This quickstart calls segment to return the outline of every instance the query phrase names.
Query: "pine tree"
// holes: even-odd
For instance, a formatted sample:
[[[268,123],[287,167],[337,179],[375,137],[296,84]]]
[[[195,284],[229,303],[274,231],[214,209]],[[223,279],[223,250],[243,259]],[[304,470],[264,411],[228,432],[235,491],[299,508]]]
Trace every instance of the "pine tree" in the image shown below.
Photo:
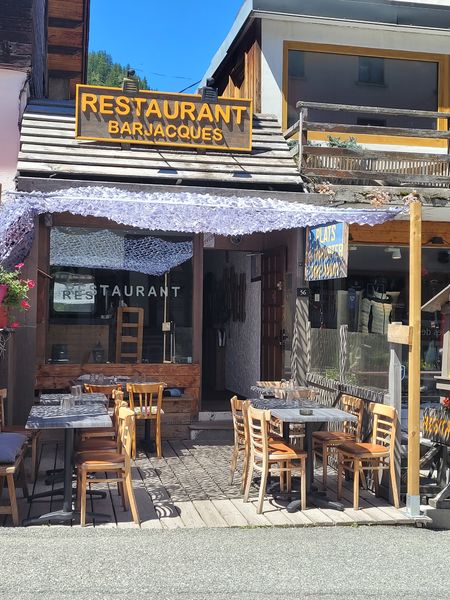
[[[110,54],[104,51],[89,52],[88,61],[88,75],[87,80],[88,84],[115,87],[120,87],[122,83],[122,79],[126,76],[129,65],[124,66],[118,63],[114,63]],[[142,78],[138,76],[139,84],[140,89],[150,89],[146,77]]]

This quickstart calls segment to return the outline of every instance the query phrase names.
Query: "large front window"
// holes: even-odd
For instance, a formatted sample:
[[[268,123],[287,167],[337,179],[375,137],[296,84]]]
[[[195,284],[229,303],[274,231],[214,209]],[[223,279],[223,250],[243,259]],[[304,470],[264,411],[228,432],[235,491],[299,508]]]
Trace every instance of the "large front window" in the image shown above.
[[[287,84],[288,108],[288,126],[294,125],[298,118],[297,102],[301,100],[313,102],[432,111],[438,111],[438,62],[421,60],[412,60],[297,50],[291,49],[288,53],[288,80]],[[309,110],[308,120],[329,123],[339,123],[427,129],[436,127],[436,121],[412,116],[369,115],[365,114],[319,111]]]
[[[83,228],[53,227],[50,236],[50,258],[52,279],[49,297],[49,321],[47,341],[47,361],[53,363],[87,363],[126,362],[133,363],[192,362],[192,241],[191,237],[119,230],[103,230]]]

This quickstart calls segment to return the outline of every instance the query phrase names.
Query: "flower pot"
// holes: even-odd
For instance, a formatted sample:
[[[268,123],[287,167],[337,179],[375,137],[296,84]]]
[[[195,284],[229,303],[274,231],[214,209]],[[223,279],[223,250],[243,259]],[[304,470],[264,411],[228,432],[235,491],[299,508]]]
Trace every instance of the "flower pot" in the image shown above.
[[[8,288],[10,287],[6,284],[0,284],[0,304],[2,303],[8,292]]]
[[[1,304],[0,305],[0,329],[4,329],[8,327],[8,309],[5,305]]]

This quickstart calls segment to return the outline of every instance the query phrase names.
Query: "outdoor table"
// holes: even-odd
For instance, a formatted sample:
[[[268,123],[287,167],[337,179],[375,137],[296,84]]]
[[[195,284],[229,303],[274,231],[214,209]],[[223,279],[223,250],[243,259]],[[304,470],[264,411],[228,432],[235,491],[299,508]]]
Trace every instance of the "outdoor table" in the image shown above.
[[[312,488],[314,473],[314,457],[312,451],[312,436],[316,425],[320,423],[334,422],[357,421],[357,417],[337,408],[326,407],[312,401],[296,400],[285,401],[281,399],[267,399],[263,400],[252,400],[252,404],[257,408],[269,409],[273,417],[283,422],[284,438],[289,441],[289,423],[300,423],[305,425],[305,441],[304,448],[307,453],[306,466],[306,481],[308,500],[320,508],[332,508],[336,510],[344,510],[343,504],[339,502],[329,501],[325,495],[314,494]],[[300,500],[293,500],[287,507],[288,512],[293,512],[300,509]],[[311,415],[300,414],[300,408],[309,408],[313,411]]]
[[[79,406],[95,404],[101,404],[108,405],[108,399],[106,395],[101,393],[82,393],[81,396],[75,396],[75,406]],[[39,401],[39,405],[54,406],[58,406],[61,404],[61,400],[65,397],[70,397],[70,394],[61,394],[56,393],[52,394],[41,394]]]
[[[32,407],[26,425],[26,429],[64,429],[64,474],[63,505],[62,509],[23,521],[23,525],[29,525],[53,522],[57,523],[70,522],[75,516],[72,506],[72,484],[74,437],[75,429],[111,427],[112,422],[104,403],[98,403],[78,405],[64,411],[61,406],[49,405],[36,405]],[[33,495],[30,499],[51,495],[55,495],[55,491],[47,493]],[[98,519],[101,515],[95,515]]]

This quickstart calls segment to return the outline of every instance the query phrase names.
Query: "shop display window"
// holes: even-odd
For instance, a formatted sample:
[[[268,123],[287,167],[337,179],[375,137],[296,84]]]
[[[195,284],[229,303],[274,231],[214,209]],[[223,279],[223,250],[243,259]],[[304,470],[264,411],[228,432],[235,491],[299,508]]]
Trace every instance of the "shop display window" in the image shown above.
[[[67,227],[53,227],[50,236],[50,276],[47,346],[47,363],[82,363],[97,362],[192,363],[192,237],[119,230],[107,230]],[[117,360],[118,344],[121,348],[121,354],[138,354],[140,358],[124,357]],[[124,325],[118,327],[119,313],[124,323],[137,323],[128,328]],[[132,340],[141,337],[141,343]],[[140,352],[135,352],[140,343]]]
[[[387,341],[387,329],[390,322],[408,324],[409,270],[409,247],[398,246],[350,245],[349,252],[348,275],[346,279],[311,282],[310,318],[312,329],[312,342],[316,349],[312,354],[312,369],[330,375],[339,370],[339,331],[341,325],[348,325],[348,360],[350,364],[349,382],[387,388],[387,372],[389,361],[389,345]],[[434,375],[440,372],[442,360],[442,320],[440,310],[433,314],[422,312],[421,345],[422,395],[436,396]],[[422,305],[450,284],[450,249],[441,248],[424,248],[422,254]],[[408,349],[404,346],[402,360],[407,381]],[[321,347],[329,348],[327,352],[320,352]],[[358,377],[363,371],[367,377]]]

